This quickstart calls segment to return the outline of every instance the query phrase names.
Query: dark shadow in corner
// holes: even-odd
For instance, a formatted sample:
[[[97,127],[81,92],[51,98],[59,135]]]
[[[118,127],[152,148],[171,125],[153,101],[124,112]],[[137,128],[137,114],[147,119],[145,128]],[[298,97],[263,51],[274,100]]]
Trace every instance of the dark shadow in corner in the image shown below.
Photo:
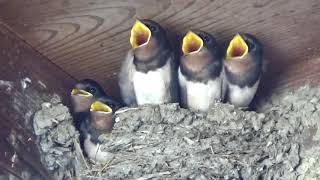
[[[288,65],[289,60],[288,62],[289,57],[287,56],[282,52],[277,51],[277,49],[275,49],[269,44],[263,44],[264,46],[264,59],[266,67],[265,66],[265,71],[262,76],[257,92],[250,106],[250,110],[256,111],[259,105],[259,104],[263,103],[264,99],[266,98],[270,98],[273,93],[274,93],[274,89],[277,88],[278,83],[281,79],[282,75],[286,73]]]

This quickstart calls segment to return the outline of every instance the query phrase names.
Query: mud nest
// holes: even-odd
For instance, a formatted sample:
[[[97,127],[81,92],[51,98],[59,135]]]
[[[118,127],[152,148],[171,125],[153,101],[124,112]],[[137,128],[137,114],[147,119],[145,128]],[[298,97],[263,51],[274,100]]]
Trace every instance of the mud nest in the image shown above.
[[[320,179],[320,147],[319,143],[320,135],[318,129],[320,125],[320,88],[302,87],[295,91],[274,95],[258,107],[258,112],[244,111],[227,104],[217,104],[207,113],[195,112],[180,108],[177,104],[172,104],[152,106],[144,106],[136,108],[124,108],[116,112],[116,123],[112,133],[102,135],[98,138],[103,142],[101,149],[108,152],[108,160],[103,164],[94,164],[82,157],[77,140],[78,136],[76,131],[66,130],[66,128],[72,128],[72,121],[69,116],[61,121],[57,119],[38,136],[44,164],[61,179],[72,176],[78,179],[197,179],[290,179]],[[54,167],[52,162],[48,163],[46,159],[60,153],[53,150],[61,148],[71,154],[64,157],[63,166],[59,160]],[[38,113],[43,113],[63,106],[57,103],[39,111]],[[50,143],[50,151],[44,149],[46,142]],[[42,119],[34,117],[36,122]],[[55,119],[55,114],[48,119]]]

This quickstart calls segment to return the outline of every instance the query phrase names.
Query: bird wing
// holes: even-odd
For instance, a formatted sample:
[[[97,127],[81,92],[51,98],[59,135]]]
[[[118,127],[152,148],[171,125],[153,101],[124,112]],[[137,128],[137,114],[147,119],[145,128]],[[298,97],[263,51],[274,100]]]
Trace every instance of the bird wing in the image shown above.
[[[223,65],[222,70],[220,77],[222,82],[221,85],[222,86],[221,89],[221,102],[225,102],[226,101],[228,97],[225,96],[227,96],[228,86],[228,85],[225,73],[225,69],[223,68],[225,68]]]
[[[178,62],[177,64],[178,59],[176,58],[174,53],[171,54],[169,61],[170,61],[171,71],[171,81],[170,86],[171,102],[179,102],[180,97],[179,86],[178,73]]]
[[[181,72],[180,67],[178,70],[178,76],[180,88],[180,101],[181,99],[180,104],[181,106],[186,108],[187,106],[188,108],[187,91],[186,84],[186,80],[184,76]]]
[[[133,83],[133,72],[135,68],[133,62],[134,56],[132,50],[130,50],[127,55],[125,59],[122,64],[119,75],[119,84],[121,96],[124,102],[128,105],[136,105],[136,100]]]

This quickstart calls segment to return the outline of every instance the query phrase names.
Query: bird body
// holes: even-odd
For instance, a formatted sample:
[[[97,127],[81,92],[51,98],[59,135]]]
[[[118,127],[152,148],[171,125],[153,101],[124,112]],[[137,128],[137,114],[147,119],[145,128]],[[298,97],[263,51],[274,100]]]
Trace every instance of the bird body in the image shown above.
[[[92,120],[90,116],[91,115],[87,116],[86,115],[86,120],[82,122],[81,126],[80,135],[82,139],[82,147],[87,157],[88,157],[95,162],[99,162],[101,163],[105,162],[109,159],[108,152],[105,152],[101,150],[101,146],[102,142],[99,140],[99,136],[102,134],[107,133],[104,131],[100,131],[96,129],[92,123]]]
[[[168,61],[163,67],[156,69],[152,71],[145,72],[137,71],[135,70],[133,74],[133,80],[134,88],[136,95],[136,99],[138,104],[162,104],[170,102],[172,102],[173,97],[170,91],[170,82],[172,81],[171,70],[172,69],[169,59]]]
[[[262,46],[256,38],[251,35],[247,34],[237,34],[231,41],[228,47],[224,62],[224,72],[225,82],[227,87],[226,96],[229,103],[239,107],[245,108],[249,106],[253,99],[255,95],[259,85],[262,74],[263,69]]]
[[[88,134],[84,141],[84,150],[89,158],[95,162],[104,163],[111,159],[112,155],[113,154],[102,150],[101,147],[101,142],[93,142],[91,135],[92,134]]]
[[[119,75],[119,84],[123,101],[128,105],[161,104],[173,102],[177,101],[178,92],[177,85],[177,75],[175,63],[175,56],[168,41],[164,31],[159,24],[149,20],[136,21],[136,23],[132,28],[130,41],[133,48],[128,53],[122,64]],[[142,38],[143,41],[139,40],[139,36],[135,37],[142,33],[146,33],[148,38]]]
[[[184,107],[196,110],[207,111],[214,103],[222,100],[224,92],[222,92],[222,80],[221,76],[222,72],[222,59],[220,55],[220,50],[218,45],[214,38],[209,34],[205,32],[201,31],[194,31],[196,32],[189,31],[184,37],[182,46],[182,50],[184,54],[181,58],[178,74],[180,87],[180,91],[181,103]]]
[[[101,150],[101,146],[102,142],[98,139],[101,134],[111,133],[114,123],[113,114],[113,110],[106,104],[106,101],[100,98],[92,104],[90,108],[90,112],[86,114],[83,118],[80,128],[80,135],[82,147],[87,156],[91,159],[96,162],[101,162],[101,163],[105,162],[110,158],[109,153]]]
[[[182,101],[183,104],[187,104],[187,106],[193,109],[197,109],[202,111],[206,111],[212,104],[221,98],[222,94],[221,86],[222,82],[221,83],[221,78],[217,78],[213,80],[208,80],[208,82],[207,83],[199,82],[188,81],[185,77],[186,76],[182,75],[180,69],[179,70],[179,78],[181,89],[181,96],[183,96]]]
[[[258,87],[260,81],[259,80],[251,87],[248,86],[240,87],[231,83],[229,83],[228,88],[229,93],[228,95],[230,103],[238,107],[245,107],[249,106],[250,103],[254,97]]]
[[[80,133],[80,144],[87,156],[95,161],[99,161],[101,162],[106,160],[107,156],[106,152],[102,152],[100,149],[100,145],[99,136],[102,134],[111,132],[114,123],[113,118],[113,113],[123,105],[105,93],[101,86],[93,80],[89,79],[85,79],[78,82],[73,89],[71,93],[72,107],[73,116],[75,121],[76,126]]]

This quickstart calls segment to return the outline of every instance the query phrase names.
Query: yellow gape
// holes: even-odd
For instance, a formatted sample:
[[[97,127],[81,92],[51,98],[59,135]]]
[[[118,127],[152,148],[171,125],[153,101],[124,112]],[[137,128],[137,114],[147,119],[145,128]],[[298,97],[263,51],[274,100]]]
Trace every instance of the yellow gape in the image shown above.
[[[99,112],[97,111],[102,112],[111,113],[112,111],[112,109],[107,105],[99,101],[94,101],[96,102],[92,103],[90,110],[90,111],[95,112]]]
[[[94,96],[92,94],[86,91],[79,89],[73,89],[71,93],[71,95],[76,95],[86,97]]]
[[[130,42],[133,49],[137,48],[146,44],[148,44],[149,41],[151,37],[151,32],[149,28],[144,24],[141,21],[137,20],[136,21],[131,30]]]
[[[227,58],[225,59],[235,59],[233,58],[241,59],[247,55],[248,53],[248,46],[244,39],[242,38],[240,34],[236,34],[232,40],[231,40],[227,49]]]
[[[184,54],[185,55],[186,55],[199,52],[203,46],[203,41],[198,35],[191,31],[190,31],[184,36],[182,46],[182,50]]]

